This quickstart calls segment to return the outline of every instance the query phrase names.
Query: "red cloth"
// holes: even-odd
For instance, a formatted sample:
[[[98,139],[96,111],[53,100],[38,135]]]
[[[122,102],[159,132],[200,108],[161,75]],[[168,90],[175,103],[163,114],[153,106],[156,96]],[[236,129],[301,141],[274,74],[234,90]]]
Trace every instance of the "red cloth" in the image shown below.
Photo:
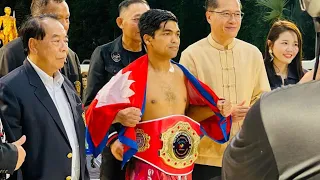
[[[188,180],[192,180],[192,175],[191,173],[185,176],[182,176],[181,179],[177,176],[168,175],[154,167],[142,161],[135,159],[134,159],[132,163],[134,164],[134,169],[129,169],[130,167],[127,168],[125,180]]]
[[[117,73],[98,93],[86,112],[87,136],[87,140],[90,150],[94,156],[98,156],[101,152],[107,143],[108,131],[117,113],[121,110],[128,107],[137,107],[144,111],[144,99],[147,81],[148,63],[148,56],[144,55]],[[231,127],[231,117],[225,118],[220,114],[216,104],[219,99],[210,88],[198,80],[185,68],[181,64],[176,64],[184,73],[187,79],[187,85],[190,102],[190,104],[201,105],[207,105],[217,114],[200,123],[202,127],[206,132],[207,137],[208,136],[217,142],[223,143],[228,141]],[[119,133],[119,139],[124,145],[124,156],[123,165],[137,152],[137,148],[135,130],[134,128],[125,128]]]

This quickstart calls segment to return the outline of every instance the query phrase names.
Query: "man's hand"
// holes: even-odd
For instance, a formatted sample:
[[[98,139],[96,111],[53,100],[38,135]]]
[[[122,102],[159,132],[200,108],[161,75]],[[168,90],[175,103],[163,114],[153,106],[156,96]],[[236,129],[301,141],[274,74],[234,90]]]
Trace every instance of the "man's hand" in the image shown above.
[[[222,100],[218,100],[217,105],[218,109],[219,109],[222,116],[226,117],[230,116],[232,111],[232,107],[231,102],[227,100],[221,99]]]
[[[112,143],[110,147],[111,149],[111,151],[113,155],[117,160],[122,161],[123,159],[123,146],[121,142],[120,142],[118,138],[114,143]]]
[[[248,106],[244,106],[244,105],[246,101],[244,101],[239,104],[235,105],[232,109],[232,114],[231,112],[232,120],[233,122],[237,122],[243,120],[245,117],[250,107]]]
[[[26,153],[23,147],[21,146],[25,143],[26,139],[26,137],[24,134],[20,139],[12,143],[14,145],[15,145],[18,151],[18,158],[17,163],[15,169],[16,170],[18,170],[21,166],[25,159]]]
[[[141,119],[141,113],[140,109],[134,107],[131,107],[124,109],[118,112],[116,116],[114,121],[115,123],[119,122],[120,123],[124,126],[129,127],[135,127],[137,123],[138,124]]]

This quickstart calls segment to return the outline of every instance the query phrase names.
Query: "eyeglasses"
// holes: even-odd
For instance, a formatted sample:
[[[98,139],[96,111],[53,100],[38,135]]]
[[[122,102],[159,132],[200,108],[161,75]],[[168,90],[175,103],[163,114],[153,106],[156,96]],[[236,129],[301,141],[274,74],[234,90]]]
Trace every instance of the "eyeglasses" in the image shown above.
[[[238,12],[232,13],[227,11],[217,12],[219,11],[207,10],[210,12],[216,13],[221,15],[223,17],[229,19],[230,19],[233,15],[235,19],[239,20],[243,19],[244,15],[244,13],[242,12]]]

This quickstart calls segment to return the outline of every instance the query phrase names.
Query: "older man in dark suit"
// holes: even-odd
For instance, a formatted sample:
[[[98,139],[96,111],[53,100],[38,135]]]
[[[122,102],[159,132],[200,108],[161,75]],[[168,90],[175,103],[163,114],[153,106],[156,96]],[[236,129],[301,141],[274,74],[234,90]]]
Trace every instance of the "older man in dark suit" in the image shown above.
[[[89,178],[86,166],[85,145],[85,129],[84,122],[82,117],[83,109],[81,101],[74,90],[73,84],[63,75],[59,71],[63,66],[68,54],[68,38],[65,30],[57,18],[51,15],[42,15],[28,20],[22,28],[22,36],[24,48],[27,54],[27,58],[22,65],[0,79],[0,99],[4,103],[0,106],[5,118],[8,123],[13,134],[8,140],[13,141],[18,138],[24,133],[29,139],[24,146],[27,154],[25,162],[21,169],[23,180],[88,180]]]
[[[26,57],[24,53],[22,41],[21,37],[20,37],[12,41],[7,44],[0,49],[0,77],[4,76],[16,68],[22,65]],[[70,14],[68,4],[63,0],[32,0],[31,8],[31,16],[38,16],[42,14],[55,14],[63,25],[64,29],[68,32],[70,22],[69,21]],[[79,58],[76,53],[69,49],[68,55],[64,65],[61,69],[61,73],[67,77],[73,84],[74,86],[82,82]],[[77,95],[80,95],[82,90],[80,88]]]

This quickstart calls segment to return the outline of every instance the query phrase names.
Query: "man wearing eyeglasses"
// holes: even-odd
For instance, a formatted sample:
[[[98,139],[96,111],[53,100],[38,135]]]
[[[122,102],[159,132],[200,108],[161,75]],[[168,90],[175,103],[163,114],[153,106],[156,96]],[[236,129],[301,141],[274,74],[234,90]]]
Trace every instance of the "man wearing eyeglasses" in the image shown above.
[[[211,28],[211,33],[205,38],[189,46],[181,55],[180,63],[184,65],[199,79],[210,86],[220,97],[224,97],[231,102],[233,106],[232,115],[232,127],[230,135],[230,139],[240,130],[245,116],[249,109],[257,100],[264,91],[270,91],[270,87],[268,81],[261,52],[254,46],[238,39],[236,37],[240,28],[243,15],[241,11],[241,4],[239,0],[206,0],[205,5],[207,20]],[[193,173],[193,179],[208,180],[221,175],[222,157],[228,143],[220,144],[214,142],[205,137],[200,141],[199,154]]]

